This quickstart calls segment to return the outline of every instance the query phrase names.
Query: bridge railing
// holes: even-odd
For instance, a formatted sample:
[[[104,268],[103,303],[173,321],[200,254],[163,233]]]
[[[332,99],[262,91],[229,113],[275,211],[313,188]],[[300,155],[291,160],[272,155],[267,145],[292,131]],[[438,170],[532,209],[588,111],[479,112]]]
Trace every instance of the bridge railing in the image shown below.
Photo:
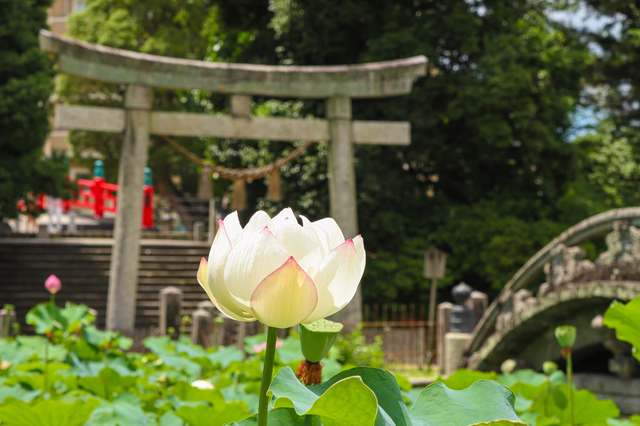
[[[505,286],[501,294],[493,302],[485,312],[481,320],[476,327],[464,353],[469,354],[478,351],[482,344],[493,332],[498,317],[501,311],[500,307],[506,303],[519,290],[528,288],[539,274],[543,272],[544,265],[551,260],[553,250],[560,244],[568,246],[576,246],[592,238],[603,235],[614,230],[614,224],[618,221],[627,221],[632,226],[640,227],[640,207],[631,207],[612,210],[590,217],[569,228],[544,247],[522,266]]]

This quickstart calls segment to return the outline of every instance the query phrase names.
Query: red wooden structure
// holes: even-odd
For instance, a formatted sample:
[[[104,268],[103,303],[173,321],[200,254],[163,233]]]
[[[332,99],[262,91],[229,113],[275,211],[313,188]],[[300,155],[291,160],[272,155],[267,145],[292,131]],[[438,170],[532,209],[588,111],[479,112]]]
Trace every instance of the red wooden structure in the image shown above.
[[[119,188],[116,184],[107,183],[104,178],[103,165],[102,160],[96,160],[94,170],[94,176],[92,180],[80,179],[77,180],[78,189],[75,199],[63,201],[63,209],[66,213],[72,207],[77,207],[93,210],[94,218],[99,219],[103,218],[105,212],[117,213],[118,201],[117,193]],[[145,184],[143,188],[144,199],[141,223],[143,229],[151,229],[154,225],[153,190],[151,175],[151,170],[145,167]],[[42,194],[38,194],[38,206],[41,210],[46,208],[46,197]]]

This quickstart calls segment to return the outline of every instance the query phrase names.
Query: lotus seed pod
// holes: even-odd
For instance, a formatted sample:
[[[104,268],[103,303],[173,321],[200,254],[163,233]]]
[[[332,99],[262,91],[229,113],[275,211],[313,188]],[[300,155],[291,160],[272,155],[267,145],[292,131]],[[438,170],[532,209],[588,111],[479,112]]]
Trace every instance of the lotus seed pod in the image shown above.
[[[555,362],[551,361],[548,361],[544,362],[542,367],[544,374],[549,375],[553,374],[558,369],[558,365]]]
[[[300,342],[303,355],[307,361],[314,363],[318,362],[326,356],[333,345],[343,326],[342,324],[330,321],[325,319],[322,319],[309,324],[300,324],[299,328],[300,332]]]
[[[560,326],[555,328],[555,335],[558,342],[562,348],[570,348],[574,345],[576,337],[577,331],[574,326]]]

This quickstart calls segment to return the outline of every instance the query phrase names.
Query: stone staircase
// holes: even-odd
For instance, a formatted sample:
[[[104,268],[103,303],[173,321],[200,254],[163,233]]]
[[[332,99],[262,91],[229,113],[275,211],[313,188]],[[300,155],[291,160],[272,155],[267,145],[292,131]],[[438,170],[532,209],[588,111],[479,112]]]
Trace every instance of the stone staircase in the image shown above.
[[[25,314],[36,304],[50,299],[43,283],[50,274],[55,274],[62,281],[62,289],[56,296],[56,302],[61,305],[68,301],[85,304],[98,311],[98,328],[105,326],[107,296],[112,240],[103,238],[66,238],[52,239],[0,238],[0,307],[7,303],[15,305],[18,321],[24,325]],[[152,329],[158,326],[159,310],[159,291],[166,286],[175,286],[183,290],[182,315],[190,315],[198,303],[208,298],[197,282],[196,275],[201,257],[208,257],[209,244],[202,242],[171,240],[143,240],[141,244],[136,315],[136,329]]]

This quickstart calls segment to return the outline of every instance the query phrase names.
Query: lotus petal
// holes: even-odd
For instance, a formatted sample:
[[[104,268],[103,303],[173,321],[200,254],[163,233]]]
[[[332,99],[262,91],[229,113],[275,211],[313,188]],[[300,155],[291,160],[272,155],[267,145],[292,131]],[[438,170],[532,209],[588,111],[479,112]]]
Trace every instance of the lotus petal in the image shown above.
[[[246,237],[244,236],[229,254],[224,271],[224,282],[227,289],[233,298],[243,310],[250,312],[250,302],[252,294],[260,282],[267,276],[283,265],[291,255],[287,251],[278,241],[266,225],[264,228]]]
[[[277,227],[276,228],[280,226],[285,220],[293,220],[293,222],[297,223],[297,221],[294,213],[292,209],[290,208],[285,208],[279,213],[274,217],[272,219],[273,224]]]
[[[347,241],[330,251],[323,260],[318,271],[313,277],[318,293],[318,303],[316,308],[312,314],[304,321],[305,324],[318,320],[337,312],[345,306],[354,296],[357,290],[361,275],[360,262],[353,240],[347,240]]]
[[[250,317],[237,315],[233,312],[230,311],[216,300],[211,291],[208,281],[208,263],[206,259],[202,258],[197,274],[197,279],[202,288],[203,288],[214,305],[222,312],[229,317],[239,321],[253,321],[256,319],[254,317]]]
[[[227,235],[232,245],[235,245],[241,236],[242,232],[242,227],[239,221],[238,214],[236,210],[228,215],[224,219],[224,224]]]
[[[277,239],[307,274],[314,275],[323,258],[321,248],[316,239],[305,229],[296,222],[290,219],[280,221],[277,226],[274,235]]]
[[[355,237],[354,236],[353,240],[356,251],[360,260],[360,265],[361,273],[360,277],[361,279],[364,272],[366,264],[366,252],[365,252],[363,239],[361,235],[359,235]]]
[[[242,239],[246,239],[254,233],[267,227],[273,232],[275,228],[273,223],[271,219],[267,213],[263,211],[257,211],[251,218],[243,230],[242,235]]]
[[[326,231],[320,227],[314,226],[305,216],[301,215],[301,217],[303,224],[303,228],[307,230],[316,240],[321,248],[321,254],[323,258],[330,250],[328,236]]]
[[[327,233],[329,250],[330,250],[345,242],[345,238],[340,228],[336,222],[333,218],[325,218],[320,220],[319,220],[312,223],[313,225],[321,228]]]
[[[253,293],[250,301],[252,312],[260,322],[271,327],[284,328],[292,327],[302,322],[313,312],[318,300],[318,295],[314,283],[291,256],[283,265],[263,279]]]

